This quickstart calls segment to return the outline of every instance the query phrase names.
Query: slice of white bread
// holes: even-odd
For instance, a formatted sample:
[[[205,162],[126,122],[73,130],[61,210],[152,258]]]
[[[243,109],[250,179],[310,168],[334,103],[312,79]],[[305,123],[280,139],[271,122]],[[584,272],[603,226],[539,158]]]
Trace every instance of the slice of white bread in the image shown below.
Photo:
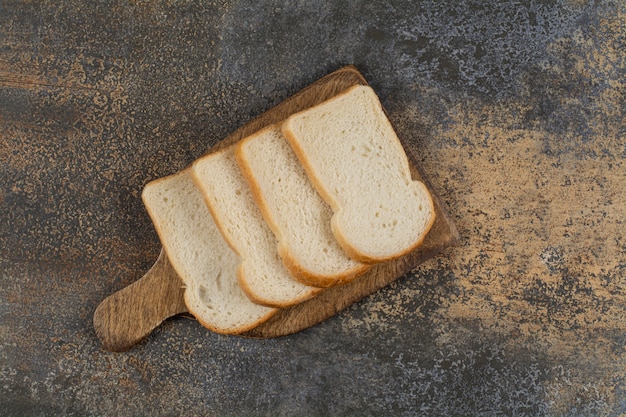
[[[237,334],[253,328],[271,317],[278,310],[255,304],[250,301],[238,284],[237,273],[239,258],[224,240],[204,202],[202,195],[195,186],[188,170],[147,183],[142,193],[142,199],[156,229],[170,262],[185,285],[184,299],[190,313],[194,315],[202,325],[216,332],[224,334]]]
[[[192,167],[192,175],[225,239],[241,257],[241,265],[238,273],[240,285],[249,298],[259,304],[275,307],[285,307],[305,300],[316,294],[321,289],[306,285],[296,280],[285,267],[277,251],[277,241],[254,201],[252,194],[235,159],[233,145],[223,150],[210,154],[195,161]]]
[[[235,155],[254,197],[266,221],[278,240],[278,252],[284,264],[294,277],[304,283],[320,287],[327,287],[349,281],[368,270],[369,266],[351,259],[337,242],[332,233],[330,224],[333,213],[332,209],[320,196],[312,185],[295,154],[281,131],[280,125],[272,125],[242,140],[236,147]]]
[[[290,116],[282,126],[283,131],[319,193],[331,206],[335,213],[331,222],[333,232],[341,246],[354,258],[362,262],[374,263],[400,257],[415,248],[422,242],[434,221],[435,213],[432,198],[423,183],[412,180],[407,156],[374,91],[369,86],[355,86],[316,106]]]

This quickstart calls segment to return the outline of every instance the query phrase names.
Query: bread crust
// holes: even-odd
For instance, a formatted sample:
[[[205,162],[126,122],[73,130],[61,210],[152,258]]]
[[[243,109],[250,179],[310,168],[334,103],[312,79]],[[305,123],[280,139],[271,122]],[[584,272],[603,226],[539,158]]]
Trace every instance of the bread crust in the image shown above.
[[[416,249],[423,242],[435,220],[435,212],[432,197],[423,183],[411,179],[410,166],[406,152],[383,108],[377,96],[369,86],[357,85],[349,88],[331,98],[308,109],[293,114],[282,124],[282,133],[287,139],[310,179],[314,187],[326,202],[330,205],[334,212],[331,221],[331,227],[338,242],[348,255],[357,261],[368,264],[374,264],[399,258]],[[340,99],[363,87],[371,90],[376,98],[375,104],[377,108],[384,116],[381,120],[389,130],[394,133],[391,145],[397,148],[402,157],[402,171],[406,179],[413,183],[418,183],[424,188],[430,213],[430,218],[418,239],[402,250],[388,256],[382,257],[361,251],[348,240],[342,231],[339,222],[345,210],[327,189],[320,179],[306,151],[300,143],[295,132],[291,129],[290,122],[301,115],[321,107],[330,102]]]
[[[359,261],[368,264],[374,264],[387,261],[401,257],[411,252],[417,248],[422,244],[435,221],[436,216],[432,199],[432,198],[428,192],[427,195],[431,209],[431,215],[429,221],[425,227],[423,232],[418,240],[413,244],[402,251],[397,253],[391,258],[385,258],[373,256],[356,250],[347,240],[341,231],[339,227],[336,226],[335,215],[331,220],[331,227],[336,238],[339,243],[350,256]]]
[[[339,212],[341,208],[332,196],[327,191],[318,179],[315,171],[312,166],[308,156],[297,140],[294,133],[288,128],[287,123],[282,124],[282,132],[289,142],[296,155],[300,161],[311,182],[316,190],[320,195],[332,209],[335,213]],[[298,112],[294,115],[300,114]]]
[[[269,309],[267,313],[259,318],[258,320],[245,325],[227,328],[217,326],[204,318],[196,308],[196,303],[194,302],[192,290],[195,286],[194,280],[180,271],[186,271],[179,263],[177,258],[168,255],[168,259],[172,266],[179,276],[186,288],[183,295],[183,298],[189,312],[203,327],[220,334],[230,335],[243,333],[258,326],[266,321],[276,314],[279,310],[277,308]],[[180,176],[187,175],[191,177],[190,166],[180,172],[154,180],[150,183],[157,185],[170,179],[175,176]],[[157,215],[147,201],[145,196],[146,188],[143,189],[141,196],[142,200],[148,213],[151,218],[155,218]],[[154,228],[161,241],[164,242],[165,232],[160,226],[158,222],[153,222]],[[168,247],[164,243],[163,248],[167,255]]]
[[[231,236],[225,231],[223,224],[219,221],[219,217],[215,208],[205,193],[201,193],[206,206],[211,214],[212,217],[217,227],[224,239],[228,244],[233,251],[242,259],[242,255],[232,240]],[[191,170],[191,177],[197,187],[200,187],[200,179],[194,174],[193,167]],[[224,153],[228,151],[231,147],[229,147],[216,151],[212,155],[216,155]],[[191,166],[195,165],[195,161]]]
[[[160,184],[175,176],[189,175],[189,167],[177,173],[151,181],[151,184]],[[145,195],[146,191],[145,187],[141,195],[145,207],[150,217],[154,218],[158,215],[153,210],[151,206],[146,199]],[[165,242],[165,233],[158,223],[153,221],[153,225],[161,242]],[[183,266],[179,264],[177,259],[168,255],[168,259],[176,271],[182,271],[184,270]],[[190,278],[183,275],[184,274],[178,274],[185,285],[189,285],[191,280]],[[166,253],[168,252],[168,247],[164,243],[163,248]],[[187,303],[187,299],[185,298],[186,303],[189,310],[193,314],[189,304]],[[188,293],[186,289],[185,294]]]
[[[279,125],[271,125],[242,140],[236,145],[235,152],[235,158],[240,167],[241,171],[249,186],[254,199],[262,214],[266,222],[274,234],[277,240],[277,250],[285,266],[296,280],[304,284],[317,287],[325,288],[349,282],[361,275],[371,268],[365,264],[358,265],[342,273],[334,274],[321,274],[315,273],[304,267],[298,262],[290,249],[289,245],[279,226],[271,214],[268,204],[261,191],[260,186],[255,177],[245,156],[243,149],[247,142],[253,140],[257,137],[262,135],[279,127]]]
[[[207,329],[220,334],[229,335],[235,335],[244,333],[260,325],[268,320],[281,310],[277,308],[271,309],[268,313],[256,321],[244,326],[239,326],[229,329],[223,329],[215,326],[211,323],[207,321],[200,315],[194,314],[193,310],[194,310],[192,301],[190,300],[191,294],[189,290],[185,290],[183,298],[189,311],[200,324]]]
[[[244,276],[244,268],[243,263],[238,269],[237,275],[239,284],[242,290],[248,297],[254,303],[268,307],[279,308],[285,308],[305,301],[315,296],[323,288],[312,287],[310,291],[297,298],[293,298],[290,303],[279,303],[266,300],[257,296],[249,285]]]
[[[228,244],[239,257],[241,262],[237,271],[237,276],[240,287],[249,299],[256,304],[274,308],[284,308],[307,300],[313,297],[319,292],[320,288],[313,287],[307,292],[298,297],[293,298],[288,302],[280,302],[259,296],[251,287],[245,274],[245,268],[248,261],[241,252],[232,240],[232,238],[227,232],[219,214],[211,201],[205,193],[202,193],[203,199],[213,218],[218,229]],[[234,152],[236,155],[237,143],[216,151],[209,155],[216,156],[229,152]],[[200,188],[201,186],[201,179],[196,176],[192,168],[192,178],[195,184]],[[192,166],[196,164],[200,160],[197,160]]]
[[[370,265],[362,264],[349,270],[342,274],[330,275],[331,276],[315,274],[299,265],[289,250],[287,246],[279,246],[279,253],[281,256],[286,267],[294,277],[305,283],[309,282],[311,285],[326,288],[347,283],[362,275],[370,269]]]

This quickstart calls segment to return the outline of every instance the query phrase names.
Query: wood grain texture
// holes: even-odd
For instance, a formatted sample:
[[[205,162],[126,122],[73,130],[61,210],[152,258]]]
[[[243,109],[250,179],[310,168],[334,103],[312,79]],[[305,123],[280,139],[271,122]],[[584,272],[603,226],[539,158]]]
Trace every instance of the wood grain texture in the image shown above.
[[[330,317],[402,276],[458,239],[459,233],[414,158],[407,150],[413,178],[425,182],[433,197],[437,219],[422,245],[412,252],[396,260],[376,265],[361,277],[347,284],[324,290],[312,299],[280,311],[266,322],[241,335],[248,337],[265,338],[283,336],[305,329]],[[166,257],[162,253],[153,268],[137,282],[105,299],[98,308],[94,317],[96,332],[106,349],[114,351],[126,350],[145,337],[164,320],[173,315],[186,311],[180,281]],[[266,126],[280,122],[292,114],[320,103],[352,86],[368,83],[354,66],[346,66],[322,78],[241,127],[208,151],[212,152],[230,145]]]
[[[183,299],[184,289],[183,284],[169,262],[164,250],[160,254],[152,268],[139,280],[106,298],[96,309],[93,320],[94,328],[105,349],[113,351],[123,351],[127,350],[142,340],[167,318],[188,311]]]

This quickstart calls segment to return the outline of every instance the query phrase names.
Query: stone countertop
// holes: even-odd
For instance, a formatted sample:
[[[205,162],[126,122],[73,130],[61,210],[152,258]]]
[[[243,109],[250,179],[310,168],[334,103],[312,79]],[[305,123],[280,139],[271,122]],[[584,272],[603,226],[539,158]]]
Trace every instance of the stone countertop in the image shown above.
[[[205,416],[274,415],[425,415],[620,415],[626,412],[626,173],[625,82],[626,8],[623,2],[556,1],[552,2],[384,2],[175,1],[169,2],[3,2],[0,14],[0,403],[4,415],[200,415]],[[405,139],[459,227],[462,240],[401,279],[323,323],[291,336],[266,341],[216,335],[184,316],[168,320],[140,345],[124,354],[102,351],[90,321],[100,300],[140,278],[155,260],[161,246],[139,198],[144,183],[180,170],[236,128],[309,83],[346,64],[355,64],[377,91],[401,137]]]

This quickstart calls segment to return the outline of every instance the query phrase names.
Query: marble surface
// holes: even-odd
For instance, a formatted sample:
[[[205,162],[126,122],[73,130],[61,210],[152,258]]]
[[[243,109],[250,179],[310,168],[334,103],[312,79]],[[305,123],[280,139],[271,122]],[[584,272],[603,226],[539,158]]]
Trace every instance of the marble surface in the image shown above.
[[[32,415],[373,416],[493,415],[614,416],[626,414],[626,166],[625,89],[626,5],[621,1],[387,2],[314,0],[305,2],[260,1],[0,2],[0,408],[6,416]],[[94,309],[104,297],[140,278],[156,259],[160,245],[139,196],[145,182],[180,170],[230,132],[309,83],[346,64],[355,64],[377,91],[401,137],[406,140],[460,229],[461,241],[398,281],[323,323],[293,336],[263,341],[216,335],[184,316],[168,320],[140,345],[124,354],[102,351],[91,324]]]

